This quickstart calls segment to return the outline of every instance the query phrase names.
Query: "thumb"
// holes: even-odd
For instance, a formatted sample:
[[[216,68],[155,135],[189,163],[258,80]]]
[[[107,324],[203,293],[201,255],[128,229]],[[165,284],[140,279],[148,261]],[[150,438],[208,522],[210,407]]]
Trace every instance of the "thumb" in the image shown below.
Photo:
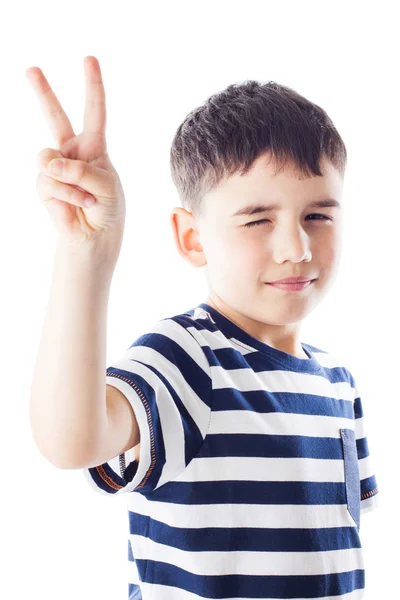
[[[94,196],[100,196],[104,198],[111,199],[115,198],[117,194],[117,179],[114,173],[105,169],[97,167],[81,160],[76,160],[63,158],[61,161],[53,159],[47,166],[47,170],[53,179],[78,187],[83,190],[88,192]],[[61,172],[52,170],[55,162],[57,166],[60,161]]]
[[[56,158],[64,159],[64,157],[60,151],[52,148],[45,148],[38,153],[36,159],[36,165],[42,172],[46,172],[47,175],[50,175],[49,171],[47,166],[50,161]]]
[[[101,196],[107,198],[113,198],[117,195],[118,179],[113,170],[109,170],[91,165],[81,160],[75,160],[66,158],[60,151],[52,148],[45,148],[37,154],[37,165],[42,172],[56,180],[74,186],[95,196]],[[56,159],[61,159],[63,163],[63,170],[62,174],[56,174],[51,171],[51,162]]]

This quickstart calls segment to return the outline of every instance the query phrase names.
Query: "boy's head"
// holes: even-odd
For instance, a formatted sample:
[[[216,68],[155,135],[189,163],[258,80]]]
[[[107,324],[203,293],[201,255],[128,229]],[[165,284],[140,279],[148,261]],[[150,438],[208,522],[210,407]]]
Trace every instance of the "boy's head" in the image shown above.
[[[299,322],[320,302],[333,281],[340,257],[342,226],[342,190],[347,158],[345,145],[326,112],[291,89],[273,82],[262,84],[256,81],[248,81],[242,84],[233,84],[223,91],[210,97],[202,106],[190,112],[175,134],[171,149],[170,163],[173,182],[177,188],[183,208],[175,208],[170,217],[178,252],[193,266],[205,266],[210,293],[207,302],[213,305],[256,337],[270,339],[297,331],[294,324]],[[302,291],[282,290],[267,284],[290,276],[302,276],[316,280]],[[246,207],[256,205],[277,205],[273,209],[244,214],[236,214]],[[339,202],[340,206],[313,207],[312,203],[326,200]],[[249,227],[254,220],[260,222]]]

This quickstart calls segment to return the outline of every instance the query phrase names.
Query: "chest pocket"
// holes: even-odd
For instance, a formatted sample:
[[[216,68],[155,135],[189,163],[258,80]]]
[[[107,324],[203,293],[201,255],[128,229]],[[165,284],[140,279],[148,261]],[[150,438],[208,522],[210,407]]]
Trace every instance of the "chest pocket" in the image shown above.
[[[340,429],[344,458],[345,485],[347,505],[348,510],[356,524],[358,529],[360,528],[360,483],[358,461],[356,441],[354,430],[347,428]]]

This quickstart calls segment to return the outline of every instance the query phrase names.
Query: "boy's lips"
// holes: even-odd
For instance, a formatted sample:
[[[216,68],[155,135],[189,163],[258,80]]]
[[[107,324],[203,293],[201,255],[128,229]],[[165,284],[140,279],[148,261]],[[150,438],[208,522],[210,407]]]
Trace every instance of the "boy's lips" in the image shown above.
[[[314,278],[306,276],[300,276],[296,277],[289,277],[284,279],[273,281],[267,283],[276,284],[285,284],[300,283],[310,281],[312,281]]]
[[[316,280],[314,279],[310,280],[306,280],[298,278],[297,281],[287,283],[283,282],[277,282],[267,283],[267,285],[286,291],[300,291],[310,286]]]

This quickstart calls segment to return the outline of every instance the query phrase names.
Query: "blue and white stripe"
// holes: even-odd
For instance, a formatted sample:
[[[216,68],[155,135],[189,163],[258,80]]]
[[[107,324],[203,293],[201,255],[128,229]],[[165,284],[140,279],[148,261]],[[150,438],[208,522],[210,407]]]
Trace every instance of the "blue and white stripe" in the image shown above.
[[[259,598],[358,600],[363,597],[365,577],[357,514],[375,509],[378,489],[368,447],[361,399],[352,375],[335,356],[303,343],[310,360],[303,360],[270,347],[247,333],[204,302],[186,313],[159,321],[107,369],[106,383],[118,388],[130,400],[140,428],[140,462],[134,462],[133,451],[83,472],[90,485],[101,494],[126,494],[129,519],[128,570],[130,598],[161,600],[191,600],[197,598],[222,598],[232,600]]]

